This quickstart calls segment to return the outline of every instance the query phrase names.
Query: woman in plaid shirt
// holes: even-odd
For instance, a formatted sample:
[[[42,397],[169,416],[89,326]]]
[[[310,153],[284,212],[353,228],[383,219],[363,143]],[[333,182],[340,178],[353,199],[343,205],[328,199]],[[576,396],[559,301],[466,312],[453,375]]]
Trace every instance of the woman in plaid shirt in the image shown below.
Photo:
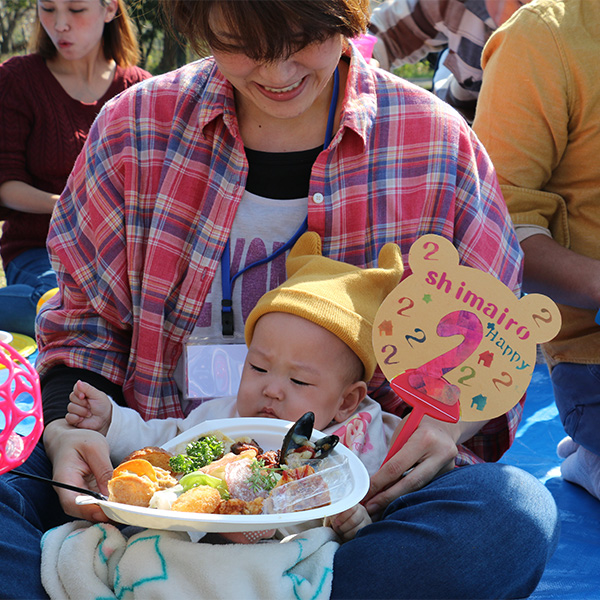
[[[424,233],[436,233],[454,241],[463,263],[490,272],[519,294],[521,254],[487,154],[461,117],[430,94],[364,62],[348,40],[367,28],[367,0],[203,0],[164,1],[178,29],[198,48],[204,39],[213,56],[144,83],[109,104],[95,123],[53,217],[48,244],[61,291],[37,317],[45,413],[44,453],[38,449],[22,468],[80,486],[105,487],[112,470],[105,437],[69,427],[64,419],[69,393],[77,379],[84,379],[149,418],[184,415],[190,406],[179,372],[186,342],[193,337],[216,343],[239,336],[253,301],[285,278],[283,255],[244,272],[227,297],[231,275],[278,249],[305,225],[321,235],[324,255],[364,267],[373,266],[384,242],[398,242],[406,262],[410,245]],[[551,496],[536,479],[512,467],[492,463],[510,446],[523,408],[519,405],[507,414],[486,423],[438,424],[425,420],[402,449],[373,478],[366,508],[378,521],[336,552],[332,597],[478,598],[526,596],[534,589],[557,539],[557,513]],[[63,509],[50,489],[8,474],[0,478],[0,516],[5,524],[0,545],[0,595],[41,595],[38,573],[40,532],[70,515],[100,521],[107,519],[98,508],[75,506],[73,493],[59,493]],[[406,408],[388,389],[380,373],[369,391],[385,408],[402,415]],[[221,299],[234,310],[221,322]],[[229,260],[222,259],[228,241]]]

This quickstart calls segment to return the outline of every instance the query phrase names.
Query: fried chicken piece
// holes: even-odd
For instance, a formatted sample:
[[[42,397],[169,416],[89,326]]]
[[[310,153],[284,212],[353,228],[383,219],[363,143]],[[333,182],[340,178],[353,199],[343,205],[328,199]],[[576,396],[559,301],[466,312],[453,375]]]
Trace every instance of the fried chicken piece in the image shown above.
[[[231,499],[227,500],[222,500],[219,505],[215,511],[215,513],[225,515],[240,515],[245,514],[244,511],[247,503],[243,500],[239,499]]]
[[[210,486],[204,485],[199,485],[185,492],[175,500],[171,506],[171,510],[183,512],[208,513],[214,513],[221,501],[221,496],[218,490]]]
[[[173,455],[162,448],[154,446],[150,446],[135,451],[131,453],[125,458],[123,462],[134,459],[143,459],[149,461],[153,466],[157,466],[167,471],[172,474],[174,473],[170,467],[169,460]]]
[[[246,511],[248,511],[244,514],[248,514],[255,515],[262,514],[263,508],[263,504],[264,498],[258,497],[253,500],[247,503]]]
[[[216,514],[231,515],[253,515],[262,514],[263,497],[259,497],[249,502],[239,499],[222,500],[215,512]]]

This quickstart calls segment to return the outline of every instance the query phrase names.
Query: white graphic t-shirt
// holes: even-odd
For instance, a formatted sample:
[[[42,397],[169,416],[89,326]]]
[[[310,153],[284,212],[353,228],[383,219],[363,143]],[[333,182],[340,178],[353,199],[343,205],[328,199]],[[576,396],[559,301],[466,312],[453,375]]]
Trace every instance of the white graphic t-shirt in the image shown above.
[[[189,406],[188,389],[193,389],[188,380],[194,377],[194,370],[190,369],[186,380],[186,358],[190,346],[232,344],[244,345],[244,324],[248,315],[260,297],[286,280],[285,264],[287,251],[272,260],[251,268],[235,280],[232,289],[232,304],[234,320],[234,335],[225,337],[222,332],[221,309],[222,290],[221,269],[217,272],[196,327],[188,340],[188,351],[183,352],[175,374],[178,386],[184,400],[184,409],[186,413],[194,406]],[[307,198],[284,200],[266,198],[245,192],[235,217],[230,237],[230,276],[234,277],[240,270],[269,256],[287,243],[297,231],[307,216]],[[194,398],[194,405],[211,397],[238,392],[234,381],[223,393],[209,393],[202,398]],[[196,367],[197,377],[202,376],[202,369]]]

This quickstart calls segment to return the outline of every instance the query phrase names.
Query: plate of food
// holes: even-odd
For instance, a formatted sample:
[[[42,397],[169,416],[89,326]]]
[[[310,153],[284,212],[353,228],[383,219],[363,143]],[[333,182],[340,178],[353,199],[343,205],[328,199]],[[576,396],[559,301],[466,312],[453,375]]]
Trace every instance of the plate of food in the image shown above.
[[[161,448],[145,448],[133,453],[114,470],[109,486],[109,499],[105,501],[83,495],[77,498],[78,504],[98,504],[109,518],[117,522],[146,528],[181,531],[222,532],[256,531],[290,526],[340,513],[360,502],[369,490],[369,476],[362,462],[334,436],[327,436],[312,428],[314,416],[309,412],[295,423],[275,419],[243,418],[206,421],[179,435]]]

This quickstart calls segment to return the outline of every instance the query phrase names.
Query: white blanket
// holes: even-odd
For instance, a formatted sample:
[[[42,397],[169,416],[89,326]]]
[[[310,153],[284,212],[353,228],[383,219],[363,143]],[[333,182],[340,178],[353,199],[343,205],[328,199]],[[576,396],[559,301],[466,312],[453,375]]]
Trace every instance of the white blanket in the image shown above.
[[[241,599],[283,599],[318,600],[330,598],[334,554],[339,545],[331,528],[319,527],[289,537],[282,541],[271,541],[250,545],[193,543],[187,534],[180,532],[145,530],[127,539],[114,525],[76,521],[48,531],[42,541],[42,583],[52,600],[76,599],[83,600],[118,598],[122,600],[143,599]]]

